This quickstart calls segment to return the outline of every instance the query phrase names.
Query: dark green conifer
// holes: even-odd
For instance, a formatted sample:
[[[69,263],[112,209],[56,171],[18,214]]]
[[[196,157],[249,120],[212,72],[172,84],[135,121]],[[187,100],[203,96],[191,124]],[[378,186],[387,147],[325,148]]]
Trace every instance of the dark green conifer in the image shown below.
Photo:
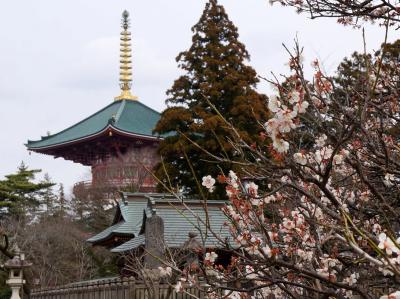
[[[160,143],[159,152],[162,157],[164,164],[160,163],[157,167],[157,175],[168,184],[185,188],[189,193],[198,192],[197,186],[189,164],[187,160],[191,163],[199,179],[203,176],[209,174],[215,176],[230,169],[232,165],[221,163],[210,163],[211,157],[188,140],[192,140],[205,150],[217,156],[226,156],[231,159],[238,159],[228,139],[232,132],[212,107],[213,105],[222,114],[225,119],[234,125],[244,140],[250,143],[256,142],[261,129],[258,122],[262,122],[267,118],[266,97],[256,92],[256,85],[259,81],[255,70],[244,63],[249,60],[249,55],[244,45],[238,39],[238,30],[229,19],[223,6],[219,5],[216,0],[209,0],[199,21],[192,29],[194,33],[190,49],[179,54],[176,60],[181,68],[185,73],[175,81],[171,89],[167,91],[168,98],[166,102],[169,106],[163,113],[155,129],[158,134],[171,134]],[[168,175],[168,179],[165,173],[164,168]]]

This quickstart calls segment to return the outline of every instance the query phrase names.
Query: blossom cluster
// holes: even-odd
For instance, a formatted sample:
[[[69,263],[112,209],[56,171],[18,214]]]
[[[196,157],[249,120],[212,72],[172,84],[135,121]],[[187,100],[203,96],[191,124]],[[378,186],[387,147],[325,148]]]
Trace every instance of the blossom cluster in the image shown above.
[[[272,96],[269,100],[268,107],[270,111],[274,113],[274,117],[267,121],[265,125],[266,130],[273,142],[274,149],[279,153],[286,153],[289,148],[289,142],[284,138],[289,132],[297,127],[297,118],[299,114],[305,113],[309,105],[309,104],[304,98],[304,92],[301,90],[295,90],[287,95],[286,102],[288,105],[281,103],[278,96]]]
[[[383,66],[380,76],[368,82],[376,91],[376,96],[367,102],[364,94],[354,94],[350,101],[342,99],[331,80],[321,72],[318,61],[312,62],[315,69],[314,81],[308,82],[300,76],[300,59],[292,59],[289,64],[295,75],[287,77],[284,85],[276,84],[278,95],[269,97],[268,106],[272,115],[265,125],[265,129],[271,143],[270,160],[264,158],[268,154],[260,150],[253,154],[260,159],[253,160],[251,168],[255,175],[253,181],[246,177],[243,181],[232,171],[217,179],[207,176],[203,178],[203,184],[211,193],[217,183],[224,184],[229,201],[223,210],[229,219],[227,223],[236,246],[229,269],[233,272],[218,268],[210,252],[204,260],[219,280],[227,282],[241,277],[252,281],[259,293],[251,298],[262,298],[268,294],[274,294],[279,299],[286,291],[301,297],[310,292],[309,287],[317,279],[327,293],[334,289],[334,294],[349,298],[363,294],[372,281],[384,281],[393,288],[400,274],[400,229],[396,223],[400,212],[396,192],[400,191],[400,172],[397,160],[400,155],[400,148],[391,132],[397,125],[400,114],[397,89],[393,76],[393,68],[399,68],[398,64],[391,66],[391,73]],[[227,291],[226,298],[243,298],[243,290]],[[277,277],[294,285],[283,287],[274,281]],[[385,298],[397,298],[398,292],[391,291]]]
[[[315,73],[311,81],[306,80],[303,75],[301,54],[298,48],[289,61],[289,66],[293,73],[285,78],[285,83],[274,83],[276,94],[269,97],[268,106],[272,117],[263,125],[266,147],[252,147],[241,140],[235,146],[252,149],[251,158],[245,161],[241,175],[231,171],[217,178],[207,175],[202,178],[202,184],[208,192],[213,192],[217,186],[225,187],[227,202],[223,209],[231,235],[229,242],[222,240],[220,245],[230,254],[229,264],[221,266],[218,254],[214,251],[205,252],[202,267],[202,274],[213,278],[208,280],[211,287],[207,292],[211,298],[286,298],[288,293],[295,298],[304,298],[313,294],[334,297],[352,298],[357,295],[368,298],[372,286],[384,283],[387,288],[386,295],[380,298],[399,298],[397,281],[400,277],[400,228],[398,221],[400,210],[398,195],[400,191],[400,148],[399,137],[400,103],[400,64],[394,64],[389,60],[380,65],[380,60],[374,61],[368,70],[368,80],[357,82],[352,86],[335,87],[335,81],[322,73],[317,60],[312,63]],[[180,292],[183,285],[193,279],[187,275],[175,285]],[[230,285],[222,294],[215,291],[222,290],[224,285]],[[245,292],[247,287],[254,291],[250,294]]]

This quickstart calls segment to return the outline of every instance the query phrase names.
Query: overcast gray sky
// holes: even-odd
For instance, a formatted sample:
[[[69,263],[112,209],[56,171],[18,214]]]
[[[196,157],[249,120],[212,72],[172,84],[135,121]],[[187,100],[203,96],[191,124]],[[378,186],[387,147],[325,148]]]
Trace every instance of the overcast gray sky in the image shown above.
[[[39,168],[48,173],[58,183],[63,182],[68,190],[76,181],[89,178],[89,169],[68,161],[34,153],[29,155],[23,144],[29,139],[36,140],[48,132],[55,133],[81,120],[110,103],[119,92],[118,84],[119,38],[121,13],[125,8],[130,12],[132,21],[134,74],[133,91],[143,103],[159,111],[165,108],[165,92],[180,73],[176,66],[175,58],[179,52],[188,48],[191,43],[191,26],[197,22],[204,8],[205,0],[79,0],[20,0],[6,1],[0,2],[0,176],[14,172],[22,160],[32,168]],[[246,46],[251,55],[251,64],[262,76],[269,76],[270,72],[281,73],[288,72],[285,65],[287,58],[281,43],[291,45],[296,34],[305,49],[305,64],[309,65],[314,58],[320,58],[328,72],[333,72],[342,58],[356,50],[362,50],[362,40],[361,31],[339,25],[333,20],[309,20],[306,15],[297,15],[293,9],[269,5],[267,0],[220,0],[232,20],[239,29],[240,39]],[[366,26],[367,49],[377,49],[383,40],[384,30],[376,26]],[[259,90],[268,93],[268,85],[261,82]]]

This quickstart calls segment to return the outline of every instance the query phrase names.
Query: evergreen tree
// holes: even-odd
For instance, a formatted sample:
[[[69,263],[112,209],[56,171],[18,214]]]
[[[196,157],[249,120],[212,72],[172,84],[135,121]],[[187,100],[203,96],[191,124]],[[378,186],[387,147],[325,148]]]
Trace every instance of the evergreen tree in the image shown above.
[[[391,78],[399,78],[400,75],[398,67],[400,59],[400,40],[396,40],[395,42],[391,43],[382,44],[379,50],[372,54],[366,54],[354,52],[350,58],[345,58],[339,66],[334,80],[336,84],[336,98],[340,98],[346,101],[350,98],[354,99],[365,97],[372,91],[366,88],[371,88],[376,82],[376,77],[381,76],[385,76]],[[383,99],[388,103],[398,101],[398,91],[394,95],[392,91],[400,89],[400,82],[398,79],[397,84],[397,89],[392,89],[385,86],[376,86],[373,92],[381,94]],[[400,124],[398,124],[389,131],[384,133],[393,135],[396,139],[400,134]],[[380,67],[373,67],[372,63],[381,63]],[[380,73],[375,73],[371,74],[371,70],[379,69]]]
[[[35,175],[42,171],[37,169],[31,170],[22,162],[15,174],[6,175],[4,180],[0,180],[0,218],[4,216],[14,216],[17,218],[25,217],[26,212],[31,208],[40,205],[40,192],[54,185],[53,183],[47,182],[34,183]]]
[[[52,181],[49,175],[46,173],[43,180],[42,181],[43,184],[47,184],[49,186],[40,191],[40,195],[41,209],[39,213],[45,216],[51,216],[53,215],[55,211],[55,207],[57,199],[57,195],[54,193],[53,186],[55,185]]]
[[[67,213],[68,208],[64,190],[64,186],[61,182],[61,184],[59,184],[58,196],[57,203],[58,201],[57,210],[57,215],[61,217],[65,217]]]
[[[171,89],[167,91],[168,98],[166,102],[169,106],[163,113],[155,129],[156,133],[170,135],[160,143],[159,152],[163,160],[156,168],[157,175],[168,185],[183,187],[187,192],[194,193],[198,191],[191,166],[195,169],[196,174],[199,178],[209,174],[215,176],[232,168],[232,165],[220,163],[209,163],[211,157],[192,143],[197,143],[201,148],[215,155],[238,159],[227,137],[231,135],[231,131],[213,107],[229,122],[234,125],[243,139],[250,143],[257,142],[260,129],[259,122],[264,122],[267,117],[266,98],[255,90],[258,79],[254,69],[244,63],[249,60],[249,55],[244,45],[238,39],[238,30],[229,19],[223,7],[214,0],[209,0],[199,21],[192,29],[194,33],[190,49],[179,54],[176,60],[185,73],[175,81]],[[221,190],[216,190],[213,195],[218,198]]]
[[[362,90],[362,85],[369,81],[375,80],[376,74],[372,78],[368,72],[372,67],[373,60],[377,60],[379,57],[377,64],[382,57],[382,62],[380,70],[382,75],[384,71],[386,75],[393,76],[397,76],[398,71],[396,67],[400,60],[400,40],[391,43],[382,44],[379,50],[372,54],[365,54],[357,52],[353,53],[350,58],[345,58],[340,64],[335,78],[335,82],[340,88],[344,95],[345,94],[364,93],[369,91]]]
[[[74,186],[73,190],[72,207],[72,211],[74,215],[75,220],[79,223],[84,224],[85,228],[91,231],[97,232],[102,230],[106,228],[108,223],[113,219],[110,219],[111,214],[108,210],[108,206],[110,203],[109,199],[107,199],[101,189],[83,184],[82,183]]]

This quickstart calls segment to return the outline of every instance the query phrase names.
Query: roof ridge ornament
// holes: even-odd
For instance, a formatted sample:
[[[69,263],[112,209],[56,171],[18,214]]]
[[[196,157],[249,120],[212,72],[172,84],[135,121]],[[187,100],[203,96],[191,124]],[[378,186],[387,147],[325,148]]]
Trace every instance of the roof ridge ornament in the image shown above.
[[[128,31],[129,27],[129,13],[126,9],[122,14],[122,30],[120,40],[121,40],[120,47],[120,77],[119,77],[121,92],[120,96],[115,97],[115,100],[137,100],[137,96],[131,94],[132,79],[132,75],[131,44],[131,33]]]

